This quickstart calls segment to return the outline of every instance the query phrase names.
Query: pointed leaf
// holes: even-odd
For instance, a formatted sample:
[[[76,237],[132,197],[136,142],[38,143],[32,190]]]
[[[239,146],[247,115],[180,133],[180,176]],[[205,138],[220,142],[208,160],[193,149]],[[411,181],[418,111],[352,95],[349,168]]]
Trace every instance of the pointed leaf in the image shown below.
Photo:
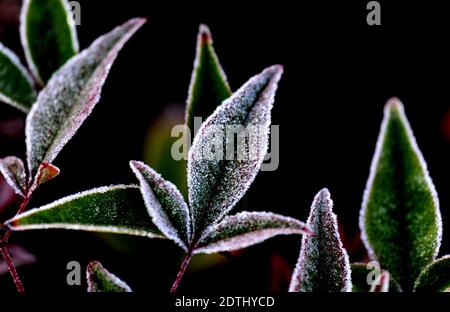
[[[351,274],[352,288],[352,292],[369,292],[372,286],[372,280],[375,276],[372,268],[368,267],[366,263],[351,263]],[[389,292],[403,292],[400,286],[390,274],[389,287]]]
[[[69,141],[92,111],[95,105],[99,101],[101,90],[112,64],[123,46],[127,41],[143,24],[146,20],[137,18],[129,21],[96,40],[90,47],[74,57],[59,70],[55,74],[44,89],[40,93],[37,101],[27,118],[26,131],[27,155],[30,174],[35,177],[38,169],[42,162],[52,163],[65,144]]]
[[[148,211],[153,220],[153,222],[166,237],[174,241],[187,251],[191,239],[189,209],[183,197],[175,185],[165,180],[155,171],[148,166],[141,162],[135,161],[131,161],[130,166],[140,182],[140,189]]]
[[[450,254],[435,261],[426,267],[421,273],[415,283],[414,287],[414,291],[419,292],[450,292]]]
[[[226,76],[220,64],[217,56],[213,47],[213,40],[209,28],[204,24],[200,25],[197,41],[196,55],[189,90],[186,108],[186,124],[190,130],[192,141],[194,137],[194,117],[202,117],[203,120],[210,116],[219,105],[232,94],[231,90],[228,84]]]
[[[13,52],[0,43],[0,100],[15,107],[24,112],[28,112],[32,105],[36,99],[36,93],[33,86],[33,82],[26,69],[23,67],[18,58]]]
[[[96,261],[92,261],[88,264],[86,273],[88,286],[88,292],[132,292],[131,288],[124,282],[116,276],[108,271],[102,266],[100,262]]]
[[[11,229],[15,231],[42,229],[63,229],[113,233],[141,236],[146,236],[152,238],[161,238],[163,237],[151,221],[144,204],[138,186],[133,186],[118,185],[116,186],[102,187],[80,193],[63,198],[40,208],[36,208],[21,214],[4,223]]]
[[[387,269],[405,290],[411,290],[414,282],[423,268],[435,258],[439,250],[442,232],[442,225],[437,194],[428,173],[427,167],[417,144],[405,115],[403,106],[399,100],[394,98],[389,101],[385,108],[384,117],[364,196],[360,217],[360,225],[364,242],[372,258],[378,261],[383,268]]]
[[[61,170],[57,167],[51,164],[44,162],[40,165],[40,166],[38,170],[36,182],[38,186],[54,178],[59,175],[60,171]]]
[[[78,42],[75,25],[69,6],[66,0],[25,0],[22,7],[20,26],[21,40],[29,66],[36,78],[44,85],[56,71],[78,52]]]
[[[26,174],[24,166],[22,160],[14,156],[10,156],[2,159],[0,159],[0,171],[4,177],[7,182],[15,192],[17,194],[23,197],[25,196],[26,188]]]
[[[225,101],[216,110],[203,124],[199,131],[189,152],[188,165],[188,177],[189,199],[194,227],[194,234],[199,238],[207,226],[219,221],[229,212],[245,193],[257,174],[268,148],[268,134],[270,130],[271,118],[271,111],[278,82],[284,69],[277,65],[266,69],[260,74],[253,77],[230,98]],[[233,135],[225,135],[239,126],[245,128],[244,136],[249,137],[245,132],[249,133],[251,137],[234,150],[235,139]],[[222,156],[215,146],[221,148],[227,146]],[[229,149],[235,153],[228,158]],[[210,151],[216,151],[213,157],[209,156]],[[241,151],[238,156],[235,151]],[[211,149],[211,143],[215,144]]]
[[[379,276],[375,282],[371,287],[370,292],[389,292],[390,276],[390,275],[388,271],[383,271]]]
[[[235,215],[226,217],[219,223],[209,228],[204,236],[202,237],[194,251],[196,253],[216,253],[226,251],[231,251],[240,249],[263,242],[268,239],[278,235],[303,234],[311,234],[311,231],[304,223],[292,218],[283,216],[268,212],[242,212]]]
[[[342,244],[339,234],[336,215],[332,211],[333,202],[330,197],[330,193],[327,189],[323,189],[315,196],[307,223],[315,234],[311,236],[304,236],[302,240],[302,244],[298,262],[292,277],[289,291],[294,292],[347,292],[352,290],[350,265],[347,253]]]

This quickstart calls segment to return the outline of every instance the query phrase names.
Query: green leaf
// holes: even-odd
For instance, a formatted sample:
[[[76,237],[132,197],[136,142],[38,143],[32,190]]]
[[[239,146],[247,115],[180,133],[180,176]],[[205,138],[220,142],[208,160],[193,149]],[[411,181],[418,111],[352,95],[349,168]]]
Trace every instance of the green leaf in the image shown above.
[[[415,280],[423,269],[436,258],[439,249],[442,232],[442,223],[439,208],[438,198],[433,184],[429,176],[426,164],[416,142],[400,101],[396,98],[389,100],[385,108],[383,121],[364,196],[360,217],[360,224],[363,239],[371,257],[379,262],[382,267],[389,271],[405,290],[411,290]]]
[[[145,236],[152,238],[163,238],[151,220],[148,214],[138,187],[134,186],[116,185],[118,186],[101,187],[66,197],[39,208],[36,208],[21,214],[4,223],[10,228],[15,231],[42,229],[62,229],[112,233]]]
[[[303,236],[301,249],[297,265],[293,274],[290,286],[289,291],[294,292],[348,292],[352,289],[350,265],[348,256],[346,251],[343,247],[338,230],[337,217],[332,211],[333,202],[327,189],[323,189],[315,196],[307,223],[315,234],[311,236]]]
[[[292,218],[283,216],[268,212],[242,212],[235,215],[226,217],[219,223],[209,228],[200,240],[193,253],[214,253],[237,250],[260,243],[268,239],[278,235],[305,234],[312,234],[311,230],[304,223]]]
[[[7,103],[24,112],[28,112],[32,105],[36,99],[36,93],[34,89],[32,79],[25,68],[23,67],[18,58],[13,52],[0,43],[0,101]]]
[[[370,267],[365,263],[351,263],[351,274],[352,288],[352,292],[369,292],[372,286],[371,287],[372,280],[376,277],[374,273],[375,273],[374,269]],[[389,283],[389,289],[388,287],[389,292],[403,292],[400,286],[395,280],[392,276],[390,276]]]
[[[187,102],[186,109],[186,124],[190,131],[192,141],[195,135],[194,128],[194,117],[201,117],[205,119],[212,114],[217,107],[226,99],[232,95],[231,89],[228,84],[226,76],[220,64],[217,56],[213,47],[213,40],[209,28],[205,25],[200,25],[197,40],[197,44],[196,53]]]
[[[26,188],[27,188],[26,183],[26,174],[24,165],[21,159],[13,156],[9,156],[0,160],[0,171],[3,176],[8,184],[9,184],[16,194],[23,197],[25,196]]]
[[[268,148],[268,137],[271,121],[271,111],[278,82],[281,77],[283,70],[282,66],[276,65],[266,69],[261,73],[253,77],[219,107],[203,124],[194,140],[188,159],[188,177],[189,199],[194,228],[194,236],[199,238],[206,227],[220,221],[234,206],[245,193],[253,181],[257,174]],[[232,131],[241,127],[238,137],[250,138],[248,141],[238,139],[238,148],[235,148],[236,141]],[[226,150],[221,149],[226,146]],[[228,155],[231,150],[232,155]]]
[[[66,0],[25,0],[22,7],[21,18],[21,25],[20,30],[22,43],[28,63],[34,75],[43,85],[49,80],[54,73],[72,57],[78,53],[79,48],[75,25],[69,6]]]
[[[152,218],[153,222],[166,237],[174,241],[187,252],[190,244],[191,235],[189,209],[183,197],[175,185],[163,179],[158,173],[148,166],[141,162],[137,161],[130,161],[130,166],[140,183],[140,189],[149,214]]]
[[[435,261],[426,267],[421,273],[415,283],[414,287],[414,291],[419,292],[450,292],[450,254]]]
[[[116,276],[108,271],[102,266],[100,262],[96,261],[93,261],[88,264],[86,273],[88,286],[88,292],[132,292],[131,288],[124,282]]]
[[[102,87],[109,72],[110,68],[123,46],[128,40],[143,24],[146,20],[139,18],[135,18],[114,29],[109,33],[97,39],[90,47],[74,57],[55,73],[47,85],[40,93],[37,101],[28,116],[26,124],[26,138],[28,165],[31,176],[35,177],[39,167],[43,162],[52,163],[65,144],[69,141],[92,111],[94,107],[99,100]]]

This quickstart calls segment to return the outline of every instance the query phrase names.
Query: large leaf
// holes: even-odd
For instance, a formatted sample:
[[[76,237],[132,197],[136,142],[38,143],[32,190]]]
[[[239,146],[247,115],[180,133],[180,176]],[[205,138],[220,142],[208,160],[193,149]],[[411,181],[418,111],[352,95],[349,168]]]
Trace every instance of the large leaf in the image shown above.
[[[372,281],[375,282],[376,275],[374,273],[374,268],[370,267],[365,263],[351,263],[351,274],[352,288],[352,292],[369,292],[373,285],[371,285]],[[394,280],[392,276],[390,276],[388,292],[402,292],[400,285]]]
[[[301,249],[297,265],[293,274],[289,290],[293,292],[346,292],[351,291],[352,287],[351,282],[351,273],[349,259],[340,239],[336,215],[332,211],[333,202],[327,189],[322,189],[316,196],[312,204],[310,214],[307,223],[315,234],[311,236],[303,236]]]
[[[78,42],[75,25],[69,6],[66,0],[25,0],[22,7],[21,18],[21,25],[20,30],[22,43],[28,63],[35,77],[43,84],[47,82],[55,71],[57,70],[79,51]]]
[[[88,264],[86,272],[88,287],[88,292],[132,292],[131,288],[124,282],[116,276],[108,271],[102,266],[100,262],[96,261],[93,261]]]
[[[152,223],[142,199],[142,196],[137,186],[130,186],[119,185],[115,186],[102,187],[80,193],[63,198],[45,206],[28,211],[17,216],[5,223],[9,228],[15,231],[42,229],[63,229],[113,233],[141,236],[146,236],[152,238],[161,238],[163,237],[153,223]]]
[[[26,188],[27,188],[26,183],[26,174],[24,165],[21,159],[13,156],[9,156],[0,160],[0,171],[3,176],[7,182],[15,192],[17,194],[23,197],[25,196]]]
[[[188,159],[188,177],[189,199],[194,228],[194,234],[198,239],[207,226],[219,221],[229,212],[245,193],[256,176],[268,148],[268,134],[270,130],[271,118],[271,111],[278,82],[284,69],[277,65],[268,68],[252,78],[245,84],[230,98],[225,101],[216,110],[203,124],[194,140]],[[252,136],[257,136],[257,142],[253,139],[238,145],[238,148],[234,148],[235,142],[234,135],[221,135],[234,128],[240,127],[244,127]],[[230,159],[226,154],[231,150],[235,150]],[[226,147],[226,151],[222,150],[223,156],[216,148]],[[236,151],[241,151],[238,157]]]
[[[216,107],[220,105],[222,101],[230,97],[232,93],[228,84],[226,76],[220,64],[213,47],[213,42],[209,28],[205,25],[200,25],[197,40],[197,44],[196,53],[187,102],[186,107],[186,124],[191,132],[191,138],[193,141],[194,133],[194,117],[201,117],[205,119],[213,113]]]
[[[419,292],[450,292],[450,256],[448,255],[435,261],[426,267],[421,273],[415,283],[414,287],[414,291]]]
[[[194,253],[214,253],[226,251],[231,251],[240,249],[257,244],[278,235],[303,234],[312,234],[311,230],[304,223],[292,218],[283,216],[268,212],[242,212],[235,215],[225,217],[221,222],[210,227],[205,234],[200,240],[195,248]]]
[[[33,87],[33,82],[26,69],[22,65],[16,55],[2,44],[0,42],[0,100],[15,107],[24,112],[28,112],[28,111],[36,99],[36,93]]]
[[[131,160],[130,165],[140,183],[140,189],[148,211],[154,223],[167,238],[171,239],[187,251],[189,247],[191,237],[189,209],[178,189],[172,183],[165,180],[156,172],[148,166],[141,162]]]
[[[95,105],[99,101],[101,90],[111,66],[116,58],[118,53],[127,41],[144,23],[145,19],[135,18],[114,29],[109,33],[97,39],[90,47],[74,57],[55,73],[47,85],[41,92],[27,119],[26,128],[26,140],[28,164],[30,173],[34,178],[39,167],[42,162],[52,163],[65,144],[69,141],[92,111]]]
[[[412,132],[404,112],[403,106],[398,99],[390,99],[385,108],[384,117],[364,196],[360,217],[360,225],[364,242],[372,258],[378,261],[382,267],[389,271],[405,290],[411,290],[414,282],[423,268],[433,261],[437,255],[440,246],[442,227],[437,194],[428,173],[427,167]]]

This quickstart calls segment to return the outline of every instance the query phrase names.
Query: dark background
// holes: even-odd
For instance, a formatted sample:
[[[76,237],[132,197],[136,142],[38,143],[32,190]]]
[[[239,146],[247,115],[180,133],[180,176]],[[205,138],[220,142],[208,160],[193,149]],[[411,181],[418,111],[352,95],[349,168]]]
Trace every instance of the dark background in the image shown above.
[[[145,16],[150,20],[126,46],[115,63],[102,93],[102,100],[77,134],[61,153],[55,163],[61,170],[61,176],[40,188],[30,206],[36,207],[72,193],[104,185],[136,182],[128,166],[129,159],[143,159],[145,142],[149,128],[158,120],[168,106],[184,105],[192,69],[198,25],[205,22],[212,30],[215,47],[233,90],[267,66],[278,63],[285,65],[285,73],[280,84],[273,113],[273,123],[280,125],[280,166],[276,172],[261,172],[238,209],[268,210],[306,220],[313,197],[323,186],[330,189],[346,247],[353,262],[367,259],[359,238],[358,215],[386,100],[397,95],[402,101],[438,192],[444,221],[444,233],[441,255],[450,251],[449,193],[450,119],[448,20],[446,8],[425,1],[417,4],[382,1],[382,27],[366,25],[366,1],[323,1],[313,4],[300,1],[245,1],[172,3],[164,7],[140,0],[116,1],[81,1],[81,25],[77,28],[81,47],[85,48],[98,36],[133,16]],[[26,288],[31,291],[62,291],[83,292],[86,288],[66,285],[66,263],[75,259],[84,266],[91,260],[99,260],[110,270],[126,281],[134,290],[143,292],[168,290],[176,274],[182,253],[169,241],[53,230],[15,233],[11,241],[20,244],[36,255],[37,263],[18,268]],[[234,260],[222,258],[200,259],[187,274],[180,287],[183,291],[262,290],[285,291],[300,248],[300,236],[279,237],[237,253]],[[3,103],[0,107],[0,157],[12,155],[24,156],[23,115]],[[18,31],[17,11],[9,4],[17,1],[0,0],[0,41],[22,56]],[[7,274],[0,276],[0,291],[15,291]],[[18,201],[1,212],[2,221],[10,217]]]

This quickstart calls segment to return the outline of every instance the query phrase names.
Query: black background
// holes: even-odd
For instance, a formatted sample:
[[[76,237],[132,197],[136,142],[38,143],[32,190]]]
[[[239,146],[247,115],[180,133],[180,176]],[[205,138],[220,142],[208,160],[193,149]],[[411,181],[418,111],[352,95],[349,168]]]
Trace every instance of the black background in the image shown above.
[[[142,159],[146,131],[170,103],[184,104],[190,79],[198,25],[205,22],[212,30],[215,47],[233,90],[269,65],[284,64],[285,73],[280,84],[273,113],[273,123],[280,125],[280,167],[276,172],[262,172],[246,195],[245,208],[251,210],[268,210],[306,220],[313,196],[324,186],[330,189],[344,238],[352,262],[365,260],[365,252],[359,240],[358,215],[386,99],[398,96],[402,101],[438,192],[444,221],[444,233],[441,255],[450,250],[449,194],[450,121],[450,117],[448,19],[444,8],[435,3],[421,2],[417,4],[382,1],[382,26],[367,26],[367,1],[334,1],[310,3],[299,1],[245,1],[169,3],[164,8],[149,1],[134,0],[116,1],[80,1],[82,16],[78,32],[81,47],[85,48],[98,36],[133,16],[145,16],[150,20],[126,46],[115,63],[102,93],[102,100],[77,134],[61,153],[55,163],[61,170],[61,176],[40,188],[30,206],[35,207],[72,193],[104,185],[136,182],[128,166],[129,159]],[[175,277],[182,254],[173,243],[142,238],[120,238],[129,248],[122,252],[96,234],[52,230],[13,234],[12,241],[21,244],[37,256],[37,263],[18,269],[28,291],[61,291],[84,292],[86,287],[66,286],[66,262],[77,259],[84,267],[91,260],[98,260],[137,291],[167,291]],[[290,272],[295,264],[300,246],[300,237],[292,236],[276,238],[240,253],[235,259],[210,268],[188,272],[180,287],[181,291],[286,291]],[[16,20],[2,19],[1,41],[20,55],[21,51]],[[0,134],[0,157],[24,154],[23,132],[16,137]],[[12,108],[0,105],[0,123],[24,117]],[[14,292],[10,277],[4,274],[0,279],[0,291]],[[1,215],[3,222],[13,211],[13,205]]]

